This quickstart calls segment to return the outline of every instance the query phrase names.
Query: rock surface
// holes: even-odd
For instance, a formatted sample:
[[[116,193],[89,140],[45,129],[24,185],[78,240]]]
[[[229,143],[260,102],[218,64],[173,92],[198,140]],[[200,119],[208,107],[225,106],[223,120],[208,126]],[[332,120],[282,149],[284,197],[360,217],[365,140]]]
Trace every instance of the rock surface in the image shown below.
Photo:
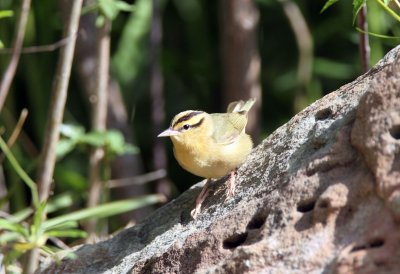
[[[274,132],[253,151],[246,162],[239,170],[237,190],[235,197],[224,202],[223,181],[214,184],[214,194],[206,199],[201,212],[196,220],[191,220],[190,213],[202,185],[197,184],[176,199],[155,212],[142,223],[124,231],[109,240],[93,245],[85,245],[76,251],[77,259],[63,261],[59,264],[42,265],[41,273],[381,273],[400,273],[400,162],[400,64],[397,57],[398,46],[366,74],[317,101]]]

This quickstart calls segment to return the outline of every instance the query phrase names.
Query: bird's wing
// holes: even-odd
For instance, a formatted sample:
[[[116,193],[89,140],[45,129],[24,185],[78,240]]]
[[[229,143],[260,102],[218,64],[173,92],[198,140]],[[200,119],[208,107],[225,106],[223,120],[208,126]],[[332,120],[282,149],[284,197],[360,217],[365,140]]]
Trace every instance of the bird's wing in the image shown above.
[[[242,100],[233,102],[230,103],[227,108],[227,113],[238,112],[242,112],[244,113],[249,111],[255,102],[257,100],[254,98],[250,98],[249,100],[245,101]]]
[[[244,130],[247,123],[247,115],[240,113],[235,112],[233,113],[224,113],[210,114],[213,122],[213,132],[212,137],[216,143],[221,144],[228,144],[234,142],[240,135]]]

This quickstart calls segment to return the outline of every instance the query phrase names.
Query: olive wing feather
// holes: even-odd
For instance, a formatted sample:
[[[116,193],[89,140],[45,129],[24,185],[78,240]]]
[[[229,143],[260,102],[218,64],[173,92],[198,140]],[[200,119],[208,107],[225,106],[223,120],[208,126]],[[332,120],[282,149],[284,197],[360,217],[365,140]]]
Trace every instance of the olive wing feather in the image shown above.
[[[216,143],[221,144],[228,144],[233,142],[237,140],[237,139],[244,130],[246,126],[247,122],[247,115],[243,113],[233,112],[235,113],[223,113],[211,114],[212,121],[214,126],[212,136]]]

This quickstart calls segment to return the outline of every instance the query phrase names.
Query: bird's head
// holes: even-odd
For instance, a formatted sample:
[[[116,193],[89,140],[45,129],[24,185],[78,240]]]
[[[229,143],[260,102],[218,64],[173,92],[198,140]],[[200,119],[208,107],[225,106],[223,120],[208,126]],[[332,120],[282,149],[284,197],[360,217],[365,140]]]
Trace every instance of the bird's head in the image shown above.
[[[159,134],[158,137],[170,137],[174,143],[176,142],[189,145],[197,140],[202,137],[209,136],[211,135],[211,127],[209,114],[202,111],[197,111],[190,110],[179,113],[175,116],[172,121],[170,127]]]

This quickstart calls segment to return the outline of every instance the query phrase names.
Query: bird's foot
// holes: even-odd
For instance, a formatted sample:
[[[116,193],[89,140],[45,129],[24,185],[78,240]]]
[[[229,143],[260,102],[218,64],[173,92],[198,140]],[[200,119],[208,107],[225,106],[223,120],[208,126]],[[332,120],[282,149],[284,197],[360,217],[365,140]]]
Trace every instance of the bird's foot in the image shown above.
[[[208,188],[211,181],[211,179],[208,179],[203,187],[202,191],[200,193],[196,199],[196,203],[195,208],[191,211],[191,215],[193,219],[196,219],[201,210],[201,207],[202,203],[208,195],[210,190]]]
[[[231,171],[230,176],[227,182],[226,196],[225,201],[233,197],[235,193],[236,183],[236,177],[237,171],[236,169]]]

